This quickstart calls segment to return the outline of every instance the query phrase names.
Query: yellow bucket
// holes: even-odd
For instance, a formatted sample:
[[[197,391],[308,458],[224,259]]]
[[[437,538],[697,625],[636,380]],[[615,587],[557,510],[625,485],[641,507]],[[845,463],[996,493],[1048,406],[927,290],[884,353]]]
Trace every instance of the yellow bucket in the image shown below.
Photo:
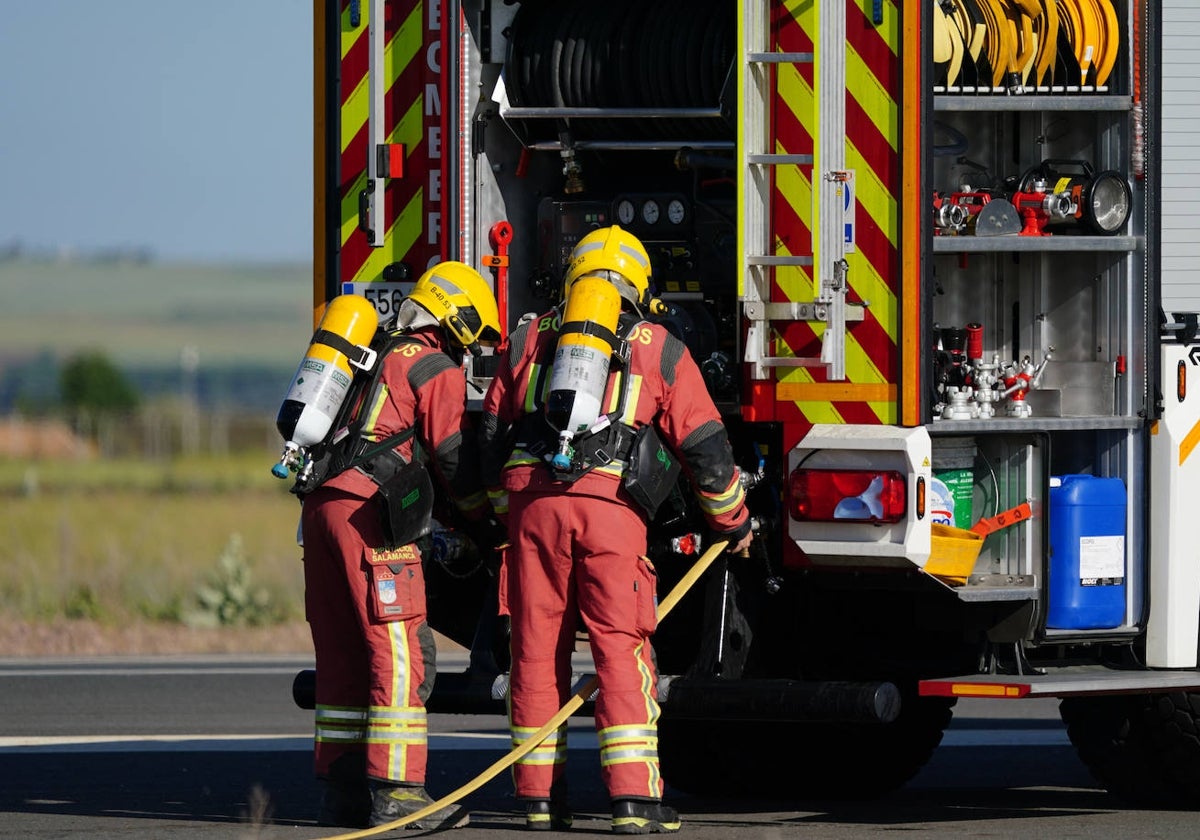
[[[924,571],[951,585],[964,585],[974,568],[985,537],[972,531],[935,523],[931,525],[931,552],[928,561],[924,567]]]

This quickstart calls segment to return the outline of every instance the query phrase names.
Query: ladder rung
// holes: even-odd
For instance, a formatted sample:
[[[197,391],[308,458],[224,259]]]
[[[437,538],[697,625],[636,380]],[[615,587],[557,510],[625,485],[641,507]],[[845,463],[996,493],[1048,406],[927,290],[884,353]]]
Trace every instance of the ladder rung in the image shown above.
[[[810,266],[814,263],[811,256],[783,256],[749,255],[747,259],[750,265],[777,266]]]
[[[814,54],[810,52],[749,52],[746,59],[751,63],[776,64],[782,63],[801,64],[808,64],[814,62]]]
[[[753,154],[745,156],[749,164],[769,166],[793,164],[800,165],[810,165],[814,162],[813,155],[779,154]]]
[[[756,363],[765,367],[815,367],[826,366],[830,363],[824,361],[818,357],[768,357],[759,359]]]

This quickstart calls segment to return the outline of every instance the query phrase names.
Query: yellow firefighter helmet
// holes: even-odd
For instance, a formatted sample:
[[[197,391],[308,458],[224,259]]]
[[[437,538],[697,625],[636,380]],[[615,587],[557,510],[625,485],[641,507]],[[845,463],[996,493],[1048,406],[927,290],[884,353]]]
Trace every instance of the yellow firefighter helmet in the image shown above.
[[[462,262],[444,261],[425,272],[416,282],[408,297],[435,316],[454,342],[477,355],[479,343],[494,344],[500,340],[501,335],[497,302],[490,286],[477,271]]]
[[[572,251],[564,280],[563,295],[565,300],[573,283],[584,275],[608,272],[616,273],[620,278],[608,277],[622,292],[622,296],[636,304],[648,304],[650,300],[649,281],[653,272],[647,250],[636,236],[615,225],[594,230],[581,238]]]

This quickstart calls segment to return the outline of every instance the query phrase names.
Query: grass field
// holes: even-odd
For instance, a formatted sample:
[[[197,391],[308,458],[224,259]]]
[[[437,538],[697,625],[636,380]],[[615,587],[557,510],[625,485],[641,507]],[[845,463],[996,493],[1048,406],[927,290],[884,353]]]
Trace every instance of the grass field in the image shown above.
[[[0,615],[38,623],[81,618],[109,626],[144,620],[181,623],[201,607],[196,596],[203,586],[237,598],[239,586],[258,596],[244,617],[263,624],[303,619],[301,549],[295,544],[299,505],[284,483],[270,476],[268,455],[248,455],[154,462],[142,460],[110,462],[0,461],[0,499],[5,511],[0,532]]]
[[[183,458],[157,457],[165,446],[132,446],[120,450],[157,456],[125,459],[27,460],[0,457],[0,642],[6,650],[36,654],[44,638],[47,645],[71,636],[110,636],[141,650],[135,638],[188,638],[187,644],[217,644],[218,634],[198,641],[185,621],[205,614],[199,595],[208,591],[245,607],[234,619],[267,624],[256,629],[287,628],[287,640],[303,629],[303,575],[296,535],[300,504],[268,470],[279,455],[275,438],[263,449],[238,455]],[[42,376],[41,394],[54,385],[54,365],[81,351],[100,351],[123,370],[162,371],[161,381],[178,388],[185,348],[192,348],[200,381],[210,371],[229,380],[231,371],[251,371],[260,383],[232,393],[267,396],[233,403],[268,425],[312,333],[310,266],[214,266],[11,259],[0,262],[0,399]],[[95,651],[75,638],[70,651]],[[174,439],[167,428],[159,430],[164,445]],[[151,633],[129,632],[142,627],[159,628]]]
[[[237,637],[267,649],[303,642],[303,573],[296,538],[299,503],[269,471],[278,453],[273,439],[263,450],[225,457],[34,460],[0,459],[0,653],[109,652],[114,644],[137,650],[229,649]],[[262,415],[265,430],[312,333],[311,271],[308,265],[256,266],[204,266],[11,259],[0,262],[0,389],[27,386],[33,376],[54,382],[54,365],[81,351],[100,351],[124,371],[162,371],[161,380],[178,386],[185,347],[194,349],[198,378],[243,370],[261,380],[262,399],[234,404]],[[267,626],[199,630],[184,621],[214,613],[199,600],[203,591],[244,607],[233,619]]]
[[[226,366],[251,363],[260,366],[294,368],[312,333],[311,270],[308,265],[254,266],[195,266],[171,264],[123,264],[12,260],[0,263],[0,285],[5,303],[0,309],[0,365],[49,353],[60,359],[82,350],[100,350],[121,367],[180,368],[182,348],[194,348],[200,365]]]

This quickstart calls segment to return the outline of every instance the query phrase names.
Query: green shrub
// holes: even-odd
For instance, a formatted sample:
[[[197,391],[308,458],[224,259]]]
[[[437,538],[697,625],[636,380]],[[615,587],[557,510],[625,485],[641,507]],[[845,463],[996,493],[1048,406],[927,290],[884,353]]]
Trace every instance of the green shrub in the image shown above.
[[[99,599],[94,589],[86,584],[72,586],[63,603],[63,614],[70,619],[81,619],[98,620],[103,617],[103,609]]]
[[[261,626],[280,621],[285,614],[276,604],[269,591],[254,582],[251,567],[246,558],[241,535],[234,533],[230,538],[218,561],[218,571],[204,584],[198,587],[195,594],[196,607],[184,614],[184,622],[190,626],[206,628],[219,627]]]

